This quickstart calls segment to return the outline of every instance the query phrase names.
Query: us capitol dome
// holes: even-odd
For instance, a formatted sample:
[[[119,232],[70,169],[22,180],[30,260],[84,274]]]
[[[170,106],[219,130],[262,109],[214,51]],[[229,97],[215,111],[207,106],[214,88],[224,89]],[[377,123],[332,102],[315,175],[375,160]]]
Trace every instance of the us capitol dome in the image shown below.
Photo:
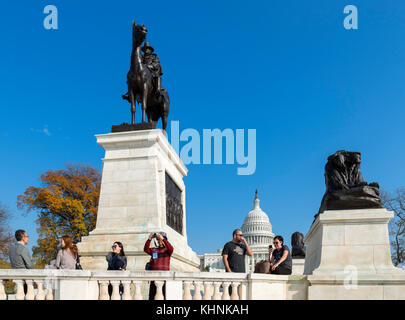
[[[252,249],[253,253],[253,258],[250,264],[250,268],[257,262],[268,259],[268,248],[270,244],[272,244],[274,237],[272,230],[272,226],[269,219],[268,215],[260,208],[260,201],[256,190],[254,201],[254,206],[252,210],[248,213],[245,219],[241,229],[244,237]]]

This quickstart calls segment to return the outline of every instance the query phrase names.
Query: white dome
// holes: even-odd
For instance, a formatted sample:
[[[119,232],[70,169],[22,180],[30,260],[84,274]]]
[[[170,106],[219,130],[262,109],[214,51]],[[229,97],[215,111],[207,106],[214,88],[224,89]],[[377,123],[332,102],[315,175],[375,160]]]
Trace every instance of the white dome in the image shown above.
[[[254,208],[247,215],[245,219],[241,229],[243,234],[250,246],[259,246],[268,247],[268,245],[272,243],[274,236],[272,232],[272,226],[270,222],[269,218],[265,212],[261,209],[259,205],[260,201],[257,196],[257,189],[254,201]]]

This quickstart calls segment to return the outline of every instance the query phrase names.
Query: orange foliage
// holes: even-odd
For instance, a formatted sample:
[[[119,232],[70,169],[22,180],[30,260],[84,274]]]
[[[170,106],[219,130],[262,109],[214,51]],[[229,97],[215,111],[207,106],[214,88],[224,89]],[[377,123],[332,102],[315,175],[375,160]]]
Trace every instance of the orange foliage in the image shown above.
[[[38,263],[43,266],[56,257],[60,237],[65,234],[70,235],[74,241],[80,241],[81,237],[87,234],[95,228],[100,188],[101,180],[101,175],[97,170],[91,167],[78,164],[66,165],[66,169],[54,171],[50,170],[40,175],[42,187],[32,187],[27,188],[23,195],[18,196],[17,204],[19,208],[24,209],[28,212],[34,211],[38,213],[38,218],[36,222],[40,226],[37,230],[39,237],[36,247],[33,247],[33,257],[36,258]]]
[[[8,225],[8,220],[10,219],[11,215],[9,211],[5,206],[0,203],[0,268],[4,268],[7,264],[8,263],[4,260],[7,259],[9,246],[12,242],[13,241],[13,237],[11,235],[10,229]]]

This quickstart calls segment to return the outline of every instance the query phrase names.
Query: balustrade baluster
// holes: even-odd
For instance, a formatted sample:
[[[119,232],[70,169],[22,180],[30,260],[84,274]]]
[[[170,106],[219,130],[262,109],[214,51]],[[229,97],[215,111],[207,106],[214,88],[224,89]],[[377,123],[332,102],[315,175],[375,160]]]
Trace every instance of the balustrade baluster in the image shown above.
[[[110,297],[108,291],[108,287],[109,281],[99,281],[99,287],[100,291],[99,296],[99,300],[110,300]]]
[[[229,288],[230,282],[223,282],[222,284],[223,292],[222,296],[222,300],[230,300],[229,292]]]
[[[4,285],[4,281],[2,280],[0,280],[0,300],[6,300],[7,298],[5,291]]]
[[[119,288],[120,282],[119,280],[117,281],[110,281],[110,282],[112,286],[112,291],[111,300],[121,300],[121,295],[120,297]]]
[[[233,300],[239,300],[238,288],[240,284],[240,282],[233,282],[231,283],[232,289],[232,293],[230,299]]]
[[[194,291],[193,300],[202,300],[201,291],[202,282],[200,281],[194,281]]]
[[[52,280],[49,280],[45,282],[47,291],[46,292],[45,300],[54,300],[53,291]]]
[[[134,300],[142,300],[143,298],[141,292],[142,281],[133,281],[135,289]]]
[[[154,300],[164,300],[164,296],[162,290],[164,283],[164,281],[155,281],[156,290],[156,294]]]
[[[35,295],[34,291],[33,282],[32,280],[25,280],[27,287],[27,292],[25,296],[25,300],[33,300],[35,299]]]
[[[124,289],[122,297],[122,300],[132,300],[132,297],[130,291],[130,287],[131,281],[129,280],[124,280],[126,281],[122,281],[123,285],[123,289]]]
[[[16,296],[16,300],[23,300],[25,299],[24,286],[24,280],[14,280],[17,286]]]
[[[212,297],[212,300],[221,300],[221,296],[222,297],[219,289],[221,285],[221,283],[219,282],[214,282],[214,293]]]
[[[183,283],[184,285],[183,300],[192,300],[192,295],[191,297],[190,289],[192,282],[190,281],[184,281]]]
[[[35,300],[45,300],[45,293],[43,289],[44,280],[35,280],[35,282],[37,285],[37,293],[35,297]]]
[[[211,292],[212,284],[214,283],[210,282],[204,282],[204,293],[203,300],[211,300],[212,293]]]

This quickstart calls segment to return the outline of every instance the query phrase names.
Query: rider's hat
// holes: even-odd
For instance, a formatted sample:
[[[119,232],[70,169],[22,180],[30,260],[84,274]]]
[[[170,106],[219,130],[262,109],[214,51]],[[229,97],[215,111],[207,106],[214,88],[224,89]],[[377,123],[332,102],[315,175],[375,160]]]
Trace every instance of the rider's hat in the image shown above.
[[[154,51],[153,47],[149,44],[150,43],[145,41],[145,43],[143,47],[140,49],[144,52],[145,52],[147,48],[151,49],[152,53]]]

